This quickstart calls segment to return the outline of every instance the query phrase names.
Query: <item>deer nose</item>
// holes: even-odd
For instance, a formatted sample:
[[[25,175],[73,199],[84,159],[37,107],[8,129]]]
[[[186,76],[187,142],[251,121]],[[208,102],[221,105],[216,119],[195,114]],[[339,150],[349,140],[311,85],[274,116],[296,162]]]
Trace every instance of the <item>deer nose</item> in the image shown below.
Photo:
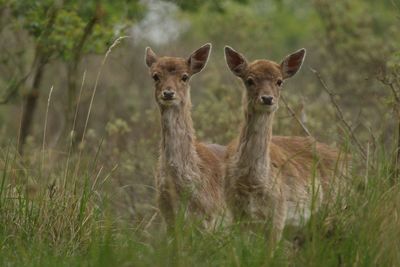
[[[274,97],[272,96],[263,95],[262,97],[261,95],[261,102],[266,105],[272,105],[273,103]]]
[[[169,100],[173,99],[175,92],[167,90],[164,90],[162,94],[163,94],[163,98],[167,100]]]

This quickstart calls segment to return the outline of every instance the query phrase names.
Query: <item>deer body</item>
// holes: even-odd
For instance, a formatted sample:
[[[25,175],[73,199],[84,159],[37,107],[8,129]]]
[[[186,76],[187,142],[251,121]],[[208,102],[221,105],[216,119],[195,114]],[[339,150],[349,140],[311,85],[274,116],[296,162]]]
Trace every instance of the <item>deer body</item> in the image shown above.
[[[235,221],[258,222],[270,224],[271,239],[276,242],[281,238],[282,231],[287,223],[297,224],[308,219],[311,213],[312,207],[317,208],[323,200],[325,194],[329,193],[329,186],[338,155],[337,151],[310,138],[273,136],[272,131],[274,115],[276,111],[283,79],[288,78],[295,74],[300,67],[304,57],[305,51],[301,50],[289,56],[280,64],[262,59],[249,64],[241,54],[226,46],[225,51],[227,63],[232,72],[244,80],[246,88],[244,99],[244,121],[238,138],[229,144],[226,155],[225,184],[225,191],[227,204]]]
[[[223,205],[222,188],[222,157],[220,157],[217,150],[211,146],[196,141],[189,112],[186,114],[172,109],[161,111],[162,140],[160,147],[160,155],[156,179],[156,183],[159,193],[158,200],[160,208],[168,224],[173,223],[175,213],[180,209],[179,205],[187,205],[189,212],[197,215],[201,219],[205,219],[205,223],[213,223],[216,215],[221,209]]]
[[[188,82],[190,77],[201,70],[206,64],[211,46],[205,45],[193,53],[188,59],[167,57],[158,57],[148,48],[146,52],[146,62],[155,81],[155,97],[160,109],[161,117],[161,131],[160,154],[156,177],[156,184],[158,192],[158,204],[161,212],[169,227],[173,227],[177,211],[184,209],[185,215],[195,217],[208,226],[214,222],[223,209],[224,203],[222,192],[222,181],[223,171],[222,164],[225,148],[217,145],[207,145],[196,141],[191,115],[190,89]]]

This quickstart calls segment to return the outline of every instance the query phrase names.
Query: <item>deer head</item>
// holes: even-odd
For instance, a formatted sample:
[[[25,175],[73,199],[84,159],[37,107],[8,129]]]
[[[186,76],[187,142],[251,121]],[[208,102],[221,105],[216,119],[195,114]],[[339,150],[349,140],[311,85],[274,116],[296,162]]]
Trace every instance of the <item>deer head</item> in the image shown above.
[[[155,98],[158,105],[162,108],[185,106],[190,103],[189,81],[194,74],[198,73],[205,67],[211,50],[211,44],[205,44],[191,54],[188,58],[170,57],[159,57],[154,53],[150,47],[146,47],[145,60],[146,64],[149,68],[151,77],[153,78],[155,86]]]
[[[244,56],[227,45],[225,48],[225,57],[228,67],[234,74],[242,79],[246,88],[245,100],[248,112],[252,112],[271,113],[277,110],[280,94],[284,80],[291,77],[297,73],[303,62],[306,51],[304,48],[297,51],[285,57],[280,64],[267,60],[256,60],[250,63],[246,59]]]

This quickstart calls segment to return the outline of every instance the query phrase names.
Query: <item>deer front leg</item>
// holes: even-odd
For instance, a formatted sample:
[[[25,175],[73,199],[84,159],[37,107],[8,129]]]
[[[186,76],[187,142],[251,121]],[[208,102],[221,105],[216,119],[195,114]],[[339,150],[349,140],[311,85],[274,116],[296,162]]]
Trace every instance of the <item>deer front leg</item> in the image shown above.
[[[277,203],[274,214],[273,213],[273,218],[272,223],[273,221],[271,237],[273,245],[276,246],[279,242],[281,240],[283,231],[285,226],[287,214],[287,208],[286,201],[280,199],[280,203]]]
[[[234,188],[229,188],[226,193],[226,200],[231,214],[230,215],[234,223],[240,223],[245,224],[245,220],[249,220],[248,208],[249,202],[249,195],[236,188],[232,187]]]
[[[161,214],[164,219],[166,223],[168,233],[173,233],[175,224],[175,214],[172,196],[171,195],[167,188],[163,187],[162,186],[159,190],[158,198],[157,200],[158,204]]]
[[[271,205],[265,204],[268,209],[266,212],[269,224],[266,226],[265,237],[268,247],[270,246],[272,253],[276,247],[281,240],[283,231],[285,226],[287,215],[287,206],[286,201],[284,201],[283,197],[279,196],[272,199],[268,198]]]

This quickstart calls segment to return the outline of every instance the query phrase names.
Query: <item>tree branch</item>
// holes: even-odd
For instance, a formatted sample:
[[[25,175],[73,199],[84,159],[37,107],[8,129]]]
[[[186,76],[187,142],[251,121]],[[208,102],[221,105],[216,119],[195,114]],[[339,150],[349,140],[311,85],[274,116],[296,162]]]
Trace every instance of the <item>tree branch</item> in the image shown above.
[[[340,107],[335,99],[335,94],[329,89],[324,81],[318,71],[312,68],[309,69],[315,74],[323,88],[328,94],[330,98],[330,100],[335,109],[339,119],[342,124],[343,124],[349,135],[354,144],[356,145],[360,152],[364,160],[368,159],[367,158],[366,152],[360,142],[355,135],[351,127],[347,122],[344,117],[343,113],[340,108]]]
[[[298,123],[302,128],[305,133],[309,136],[312,136],[310,132],[307,128],[302,122],[296,115],[292,108],[290,107],[283,96],[282,94],[281,97],[280,97],[283,103],[285,104],[286,108],[290,114]]]

